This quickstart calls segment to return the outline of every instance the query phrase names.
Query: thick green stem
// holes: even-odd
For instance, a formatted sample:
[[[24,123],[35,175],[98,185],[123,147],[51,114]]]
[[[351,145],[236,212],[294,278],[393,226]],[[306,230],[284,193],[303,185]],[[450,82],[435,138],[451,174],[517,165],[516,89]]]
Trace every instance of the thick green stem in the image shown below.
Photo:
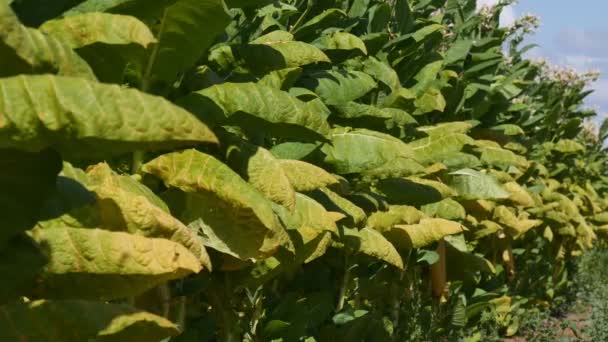
[[[157,42],[154,47],[148,59],[145,71],[142,80],[141,86],[141,90],[148,93],[151,85],[152,77],[152,73],[160,48],[160,43],[166,29],[166,20],[168,12],[167,7],[163,12],[158,33],[157,34]]]
[[[138,150],[133,152],[131,169],[131,173],[134,174],[138,172],[138,171],[141,167],[143,163],[144,157],[144,151],[140,150]]]
[[[166,28],[166,21],[168,10],[169,9],[165,9],[162,16],[159,30],[157,36],[157,42],[154,46],[147,61],[146,68],[143,75],[140,87],[141,91],[148,93],[150,90],[152,79],[152,74],[153,68],[157,58],[160,47],[160,42]],[[144,152],[140,150],[133,152],[131,169],[131,173],[135,174],[139,169],[143,163],[144,157]]]
[[[398,327],[400,318],[401,300],[402,297],[400,293],[400,286],[403,282],[405,271],[400,271],[399,277],[399,281],[393,284],[393,301],[391,310],[393,310],[391,314],[393,323],[393,327],[394,331]]]
[[[178,305],[178,309],[176,318],[176,322],[178,326],[182,332],[186,330],[186,311],[187,297],[183,296],[179,298]]]
[[[404,285],[404,278],[405,280],[412,252],[411,249],[408,253],[407,258],[404,259],[405,261],[404,269],[399,272],[399,281],[394,283],[393,288],[394,293],[393,294],[392,312],[393,328],[396,332],[399,325],[401,306],[403,295],[402,289],[406,289],[410,285],[406,283]]]
[[[212,305],[214,312],[220,323],[220,331],[219,335],[220,341],[227,342],[233,342],[237,341],[232,332],[231,325],[231,321],[230,314],[224,306],[224,299],[214,290],[209,290],[207,295]]]
[[[213,284],[206,292],[206,295],[212,307],[212,312],[218,325],[219,329],[218,337],[217,341],[228,342],[236,342],[241,340],[239,337],[239,319],[235,314],[231,306],[231,298],[233,291],[229,275],[226,272],[223,277],[214,277]]]
[[[169,288],[168,283],[163,283],[157,287],[158,294],[160,299],[162,310],[162,316],[166,318],[169,318],[170,311],[171,297],[171,292]]]
[[[345,259],[344,272],[340,290],[338,302],[336,308],[336,312],[338,312],[342,310],[344,306],[345,298],[350,276],[351,267],[349,254],[345,254]]]
[[[289,32],[292,33],[294,32],[297,27],[301,24],[304,19],[308,14],[312,8],[314,3],[314,0],[308,0],[306,9],[304,11],[293,26],[290,28]]]

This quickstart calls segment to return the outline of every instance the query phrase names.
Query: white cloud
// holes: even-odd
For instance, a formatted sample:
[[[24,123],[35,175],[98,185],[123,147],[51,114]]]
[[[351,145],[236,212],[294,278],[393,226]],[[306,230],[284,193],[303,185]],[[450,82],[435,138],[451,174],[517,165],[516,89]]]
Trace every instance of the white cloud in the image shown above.
[[[600,65],[601,66],[605,64],[608,65],[608,57],[594,57],[586,55],[565,55],[560,58],[560,63],[568,66],[580,72],[588,71],[591,69],[600,69]]]
[[[516,14],[512,6],[507,6],[509,7],[505,7],[501,13],[500,20],[500,25],[504,27],[505,26],[509,26],[513,24],[515,22],[516,18]]]
[[[484,5],[489,5],[489,6],[497,4],[500,1],[498,0],[478,0],[477,3],[477,7],[479,8]]]
[[[502,10],[500,18],[500,25],[504,27],[504,26],[508,26],[512,24],[516,19],[516,14],[513,6],[507,6]],[[478,9],[485,5],[490,6],[498,4],[500,0],[477,0],[477,9]]]

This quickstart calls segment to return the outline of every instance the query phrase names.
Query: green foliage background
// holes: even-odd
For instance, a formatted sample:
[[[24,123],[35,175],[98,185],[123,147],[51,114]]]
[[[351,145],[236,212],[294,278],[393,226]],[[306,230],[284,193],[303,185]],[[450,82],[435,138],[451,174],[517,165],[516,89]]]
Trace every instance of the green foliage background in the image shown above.
[[[475,0],[267,0],[66,0],[49,3],[38,0],[1,0],[0,5],[0,237],[0,341],[161,341],[356,341],[489,340],[487,325],[497,327],[502,335],[514,335],[528,314],[562,304],[572,283],[574,261],[608,232],[606,154],[602,146],[608,134],[608,123],[594,131],[587,122],[595,113],[581,108],[594,74],[579,75],[524,59],[523,37],[534,23],[524,19],[507,28],[498,26],[500,12],[508,2],[477,12]]]

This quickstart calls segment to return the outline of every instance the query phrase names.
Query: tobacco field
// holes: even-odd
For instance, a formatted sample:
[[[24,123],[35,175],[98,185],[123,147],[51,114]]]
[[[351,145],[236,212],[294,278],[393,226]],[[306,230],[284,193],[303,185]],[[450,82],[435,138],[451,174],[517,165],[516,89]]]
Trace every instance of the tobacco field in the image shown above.
[[[0,0],[0,341],[168,341],[187,342],[210,341],[488,341],[518,334],[527,316],[564,304],[576,279],[577,260],[608,238],[608,156],[602,144],[608,136],[608,123],[592,125],[596,113],[582,106],[597,74],[575,72],[524,58],[524,37],[538,25],[534,17],[524,16],[508,27],[499,26],[500,11],[512,1],[478,10],[474,0]]]

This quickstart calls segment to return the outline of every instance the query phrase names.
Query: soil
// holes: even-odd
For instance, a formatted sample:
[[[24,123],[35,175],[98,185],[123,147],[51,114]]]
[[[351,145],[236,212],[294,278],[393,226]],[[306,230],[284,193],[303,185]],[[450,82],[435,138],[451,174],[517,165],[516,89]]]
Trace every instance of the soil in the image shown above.
[[[591,312],[591,307],[585,307],[575,313],[570,313],[563,317],[557,318],[557,317],[549,319],[549,322],[543,320],[542,324],[547,324],[551,327],[559,330],[556,341],[591,341],[590,339],[585,337],[583,333],[588,325]],[[525,342],[530,340],[534,341],[536,340],[533,332],[528,335],[530,337],[518,336],[503,339],[503,342]]]

